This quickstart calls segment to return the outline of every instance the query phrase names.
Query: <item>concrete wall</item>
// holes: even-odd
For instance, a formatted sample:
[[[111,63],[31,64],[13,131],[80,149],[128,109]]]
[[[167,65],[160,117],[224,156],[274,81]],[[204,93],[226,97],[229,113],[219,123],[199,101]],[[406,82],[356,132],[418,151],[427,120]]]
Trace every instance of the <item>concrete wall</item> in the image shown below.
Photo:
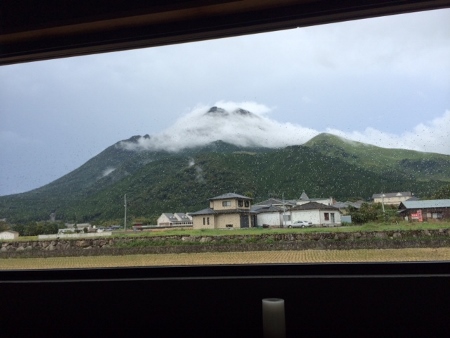
[[[320,211],[321,215],[322,223],[320,224],[327,226],[335,224],[341,224],[341,215],[339,211],[338,210],[334,211],[327,210],[325,211]],[[327,220],[325,220],[325,214],[328,213],[329,215],[329,219]],[[331,216],[331,215],[332,214],[334,214],[334,223]]]
[[[15,232],[7,231],[5,231],[0,233],[0,239],[9,240],[13,240],[18,238],[19,237],[19,233]]]
[[[338,210],[332,211],[334,210],[295,210],[291,212],[292,216],[291,219],[293,224],[296,221],[306,221],[311,222],[316,225],[326,225],[341,224],[341,215]],[[325,220],[325,213],[329,213],[329,220]],[[335,214],[334,215],[334,223],[332,220],[331,213]]]
[[[240,214],[220,214],[222,215],[217,215],[216,222],[216,228],[227,228],[227,225],[232,225],[233,228],[240,228]]]
[[[282,213],[276,212],[272,212],[268,213],[262,213],[257,215],[257,224],[258,226],[262,226],[263,224],[267,224],[273,226],[279,226],[283,223],[282,217]],[[286,215],[288,215],[288,212],[286,212]]]
[[[209,215],[195,215],[192,217],[193,223],[193,228],[196,229],[214,229],[215,227],[215,216],[216,215],[213,214]],[[208,222],[208,218],[209,220],[209,225]]]
[[[311,222],[316,225],[322,224],[322,220],[321,220],[319,211],[317,210],[293,210],[295,211],[291,211],[291,222],[293,223],[297,221],[306,221]]]
[[[97,233],[87,233],[67,234],[62,234],[42,235],[38,235],[39,240],[43,239],[47,239],[68,238],[87,238],[100,237],[111,236],[113,232],[101,232]]]
[[[166,215],[162,214],[157,220],[157,225],[168,225],[170,224],[170,220],[169,219]]]

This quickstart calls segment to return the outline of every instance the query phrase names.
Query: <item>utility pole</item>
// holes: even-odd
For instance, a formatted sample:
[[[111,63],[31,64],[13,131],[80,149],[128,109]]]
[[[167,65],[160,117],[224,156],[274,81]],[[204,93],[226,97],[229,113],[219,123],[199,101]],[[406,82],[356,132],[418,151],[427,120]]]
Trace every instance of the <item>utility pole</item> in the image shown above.
[[[124,217],[124,229],[126,232],[127,226],[127,206],[126,193],[124,196],[124,206],[125,210]]]

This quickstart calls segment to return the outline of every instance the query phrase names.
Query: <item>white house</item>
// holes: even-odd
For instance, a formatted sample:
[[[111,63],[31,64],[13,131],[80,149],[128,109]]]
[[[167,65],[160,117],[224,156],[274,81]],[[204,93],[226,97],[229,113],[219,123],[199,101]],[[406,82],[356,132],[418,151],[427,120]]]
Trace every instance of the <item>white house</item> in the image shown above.
[[[306,221],[311,222],[316,225],[329,226],[341,225],[341,214],[338,208],[320,203],[316,202],[309,202],[304,204],[296,206],[290,209],[291,215],[291,220],[293,223],[297,221]]]
[[[19,233],[15,231],[7,230],[6,231],[0,232],[0,239],[7,240],[14,240],[18,238],[19,237]]]
[[[397,205],[414,197],[412,193],[408,191],[406,192],[382,193],[378,194],[373,194],[372,199],[373,197],[374,203],[382,203],[386,205]]]
[[[269,206],[263,205],[252,206],[252,210],[256,213],[257,222],[257,226],[269,225],[270,226],[285,226],[290,225],[290,213],[288,208],[280,206],[272,205]]]
[[[158,218],[157,223],[158,226],[163,226],[182,225],[192,225],[192,218],[189,214],[181,213],[162,213],[160,217]]]
[[[79,231],[83,231],[85,228],[89,231],[92,227],[93,226],[89,223],[76,223],[72,224],[70,223],[66,223],[65,225],[67,229],[70,229],[75,230],[75,229]]]
[[[302,205],[311,202],[315,202],[320,203],[326,205],[332,205],[336,202],[333,197],[323,198],[309,198],[307,194],[303,191],[300,197],[296,202],[296,205]]]

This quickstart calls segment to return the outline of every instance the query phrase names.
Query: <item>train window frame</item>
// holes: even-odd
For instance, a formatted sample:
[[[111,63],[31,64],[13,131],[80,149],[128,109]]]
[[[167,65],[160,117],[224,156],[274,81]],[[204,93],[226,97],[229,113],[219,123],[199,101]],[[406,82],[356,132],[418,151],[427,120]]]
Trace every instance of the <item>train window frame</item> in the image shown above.
[[[151,42],[147,41],[141,43],[146,43],[153,46],[175,43],[181,43],[185,38],[185,42],[203,40],[207,38],[215,38],[227,36],[236,36],[250,33],[283,29],[300,24],[304,26],[308,26],[332,22],[338,22],[353,19],[369,18],[379,16],[443,8],[450,8],[450,1],[419,1],[415,4],[411,4],[397,7],[392,5],[392,7],[383,2],[373,1],[368,4],[365,8],[355,9],[350,5],[345,5],[341,8],[334,8],[337,14],[329,14],[326,8],[316,14],[311,11],[297,21],[284,14],[277,18],[279,22],[278,26],[273,26],[269,24],[267,18],[260,19],[261,21],[256,24],[254,28],[245,27],[245,29],[240,28],[239,25],[245,26],[242,22],[227,27],[228,31],[223,31],[217,30],[211,35],[206,37],[202,34],[195,36],[185,36],[179,32],[180,36],[177,39],[172,36],[167,36],[167,41]],[[0,64],[7,64],[24,62],[77,55],[86,55],[98,52],[103,52],[114,50],[132,49],[141,47],[140,44],[131,41],[130,35],[126,35],[123,39],[126,46],[116,44],[105,46],[101,40],[97,41],[99,47],[96,49],[85,48],[81,50],[74,50],[69,46],[63,43],[59,50],[50,53],[41,55],[38,47],[37,51],[32,48],[19,52],[15,51],[18,54],[22,53],[20,57],[11,59],[12,52],[8,53],[2,52],[0,59]],[[308,21],[307,16],[312,16],[316,15],[312,21]],[[130,44],[126,44],[127,39],[130,39]],[[149,271],[156,271],[151,266]],[[94,46],[96,42],[95,41],[89,45]],[[111,30],[105,34],[112,34]],[[33,43],[29,43],[31,47],[34,47]],[[28,52],[31,56],[26,58]],[[131,34],[134,32],[126,32]]]
[[[287,333],[299,332],[303,335],[336,335],[361,336],[362,333],[400,335],[438,335],[440,327],[446,329],[445,309],[449,310],[445,295],[450,277],[450,262],[430,262],[396,263],[288,264],[269,264],[198,266],[71,269],[0,271],[0,283],[3,292],[2,303],[5,308],[1,332],[7,336],[43,332],[47,335],[74,335],[85,329],[92,333],[121,335],[164,328],[163,337],[194,330],[219,337],[238,336],[260,336],[260,298],[275,296],[287,297]],[[391,2],[375,1],[366,2],[376,7],[362,7],[359,1],[346,1],[348,7],[336,16],[332,15],[336,8],[329,9],[329,17],[324,10],[325,21],[342,21],[357,17],[367,17],[450,6],[448,1]],[[62,49],[34,55],[29,50],[15,56],[0,57],[0,63],[25,62],[40,59],[107,51],[100,45],[91,44],[84,49],[66,52]],[[334,314],[328,316],[326,309],[338,307],[349,317],[361,316],[362,308],[370,311],[361,324],[366,331]],[[322,311],[315,316],[325,319],[319,329],[307,321],[309,312]],[[275,30],[284,27],[282,18],[279,22],[257,30]],[[311,19],[304,18],[304,24],[325,23],[310,13]],[[422,320],[410,321],[403,318],[421,312]],[[128,46],[118,45],[116,49],[140,46],[139,42],[130,42]],[[306,303],[292,304],[291,299],[304,301],[312,307],[304,309]],[[247,327],[237,326],[244,315],[248,323]],[[176,324],[167,321],[169,315],[176,316],[179,311]],[[175,305],[171,305],[167,296],[172,295],[175,289],[177,297],[171,300]],[[230,34],[240,34],[251,31],[248,27]],[[368,301],[376,301],[385,307],[372,306]],[[205,34],[197,39],[210,38],[215,34]],[[196,313],[202,313],[199,323],[191,323],[200,317]],[[92,314],[98,320],[91,326]],[[172,37],[168,43],[181,42]],[[384,289],[388,285],[394,285],[393,290]],[[219,316],[224,323],[213,320]],[[110,319],[123,316],[126,320]],[[398,313],[391,321],[389,316]],[[61,313],[69,307],[69,313]],[[406,315],[397,311],[406,310]],[[340,284],[337,291],[332,288]],[[187,309],[193,313],[181,312]],[[285,15],[284,20],[292,19]]]

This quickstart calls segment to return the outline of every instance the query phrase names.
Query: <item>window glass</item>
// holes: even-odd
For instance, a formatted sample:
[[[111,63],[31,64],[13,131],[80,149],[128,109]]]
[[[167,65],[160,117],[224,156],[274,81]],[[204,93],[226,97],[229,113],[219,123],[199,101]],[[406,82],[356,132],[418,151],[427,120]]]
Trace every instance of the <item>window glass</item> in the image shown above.
[[[230,245],[231,251],[250,250],[239,256],[230,255],[226,263],[284,263],[296,252],[294,263],[305,263],[312,257],[303,241],[335,241],[320,253],[320,261],[331,262],[354,258],[354,243],[345,248],[345,240],[382,243],[389,251],[402,242],[403,248],[385,255],[377,249],[358,260],[422,260],[449,259],[450,251],[442,247],[442,234],[450,236],[450,29],[450,10],[445,9],[176,45],[12,65],[0,67],[0,259],[0,268],[54,268],[49,261],[33,261],[41,258],[58,256],[61,251],[84,253],[79,257],[58,261],[61,267],[128,265],[170,265],[168,254],[182,251],[189,254],[183,264],[223,264],[200,254],[205,246]],[[251,252],[265,246],[280,253],[281,260]],[[439,248],[437,253],[416,245],[423,238]],[[112,256],[120,250],[124,260]],[[137,253],[151,257],[136,260]],[[114,257],[111,262],[98,257]]]

